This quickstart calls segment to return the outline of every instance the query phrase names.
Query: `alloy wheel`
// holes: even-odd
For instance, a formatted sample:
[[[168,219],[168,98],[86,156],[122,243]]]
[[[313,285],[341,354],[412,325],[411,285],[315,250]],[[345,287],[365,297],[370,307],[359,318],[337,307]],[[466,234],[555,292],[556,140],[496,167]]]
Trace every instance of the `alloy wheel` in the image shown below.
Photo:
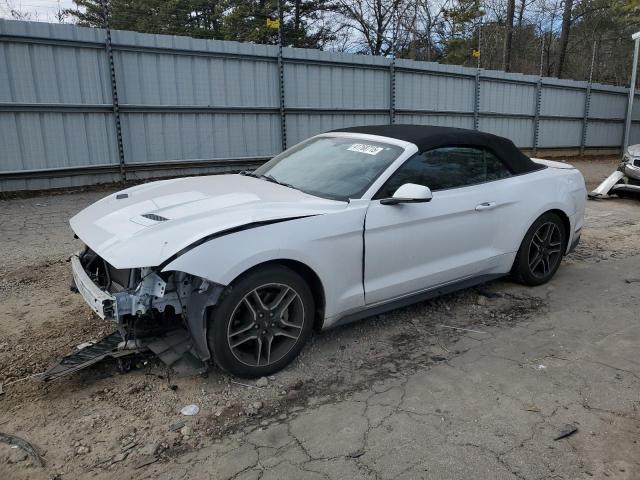
[[[553,222],[545,222],[536,231],[533,236],[529,247],[528,258],[528,264],[530,272],[534,277],[543,278],[552,273],[562,258],[562,235],[558,226]]]
[[[237,360],[249,366],[265,366],[273,364],[284,357],[295,345],[302,334],[305,317],[304,306],[301,298],[297,291],[288,285],[277,283],[269,283],[261,286],[246,294],[234,308],[228,328],[227,339],[229,347]]]

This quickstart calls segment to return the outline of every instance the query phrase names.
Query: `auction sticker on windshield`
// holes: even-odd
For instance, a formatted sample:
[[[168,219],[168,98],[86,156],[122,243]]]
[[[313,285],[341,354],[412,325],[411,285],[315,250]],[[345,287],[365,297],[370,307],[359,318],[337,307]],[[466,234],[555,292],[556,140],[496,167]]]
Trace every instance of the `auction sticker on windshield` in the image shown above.
[[[384,149],[383,147],[379,147],[371,145],[357,143],[352,145],[346,150],[372,155],[376,155]]]

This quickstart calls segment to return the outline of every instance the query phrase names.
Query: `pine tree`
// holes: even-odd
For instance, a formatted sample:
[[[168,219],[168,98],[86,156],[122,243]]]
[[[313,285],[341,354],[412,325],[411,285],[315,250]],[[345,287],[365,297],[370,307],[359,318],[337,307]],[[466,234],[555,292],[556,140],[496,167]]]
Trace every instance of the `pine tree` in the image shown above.
[[[278,30],[267,26],[267,19],[278,19],[278,0],[74,0],[76,9],[67,9],[64,13],[76,20],[78,25],[100,27],[106,23],[102,1],[109,3],[109,23],[111,28],[141,32],[190,36],[194,37],[243,41],[267,44],[277,44]],[[283,35],[285,45],[307,48],[321,48],[325,43],[333,38],[330,31],[320,20],[328,0],[292,0],[288,2],[282,0],[283,21]]]

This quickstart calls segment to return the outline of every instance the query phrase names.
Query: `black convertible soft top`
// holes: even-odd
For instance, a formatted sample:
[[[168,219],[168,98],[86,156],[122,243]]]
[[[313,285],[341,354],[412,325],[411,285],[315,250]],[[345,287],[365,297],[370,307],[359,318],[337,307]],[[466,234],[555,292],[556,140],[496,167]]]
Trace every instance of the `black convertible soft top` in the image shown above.
[[[415,144],[421,152],[435,148],[450,146],[467,146],[483,147],[491,151],[499,157],[513,174],[521,174],[541,169],[546,167],[534,162],[517,148],[512,141],[502,137],[480,131],[449,127],[414,125],[392,124],[394,125],[377,125],[350,127],[334,130],[332,132],[346,132],[375,135],[393,138],[409,142]]]

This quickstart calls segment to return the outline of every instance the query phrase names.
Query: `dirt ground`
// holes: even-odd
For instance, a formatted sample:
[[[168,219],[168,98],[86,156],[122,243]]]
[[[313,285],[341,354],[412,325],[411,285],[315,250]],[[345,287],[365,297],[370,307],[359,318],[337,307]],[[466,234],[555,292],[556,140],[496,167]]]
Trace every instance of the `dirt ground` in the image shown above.
[[[638,308],[640,299],[640,202],[631,200],[589,201],[582,241],[551,283],[531,290],[502,280],[316,335],[292,365],[260,385],[228,376],[213,367],[206,376],[176,376],[152,358],[141,358],[131,373],[119,374],[114,363],[108,362],[45,385],[30,377],[83,342],[108,334],[112,326],[95,318],[78,295],[71,294],[68,255],[78,248],[68,227],[69,216],[107,193],[103,191],[0,200],[0,383],[0,434],[15,435],[33,444],[45,462],[43,467],[21,450],[0,442],[0,479],[157,478],[292,479],[391,478],[518,478],[599,478],[640,479],[640,373]],[[615,161],[577,161],[590,190],[615,169]],[[181,407],[196,403],[201,411],[191,418],[180,414]],[[554,440],[568,425],[578,430],[563,440]]]

